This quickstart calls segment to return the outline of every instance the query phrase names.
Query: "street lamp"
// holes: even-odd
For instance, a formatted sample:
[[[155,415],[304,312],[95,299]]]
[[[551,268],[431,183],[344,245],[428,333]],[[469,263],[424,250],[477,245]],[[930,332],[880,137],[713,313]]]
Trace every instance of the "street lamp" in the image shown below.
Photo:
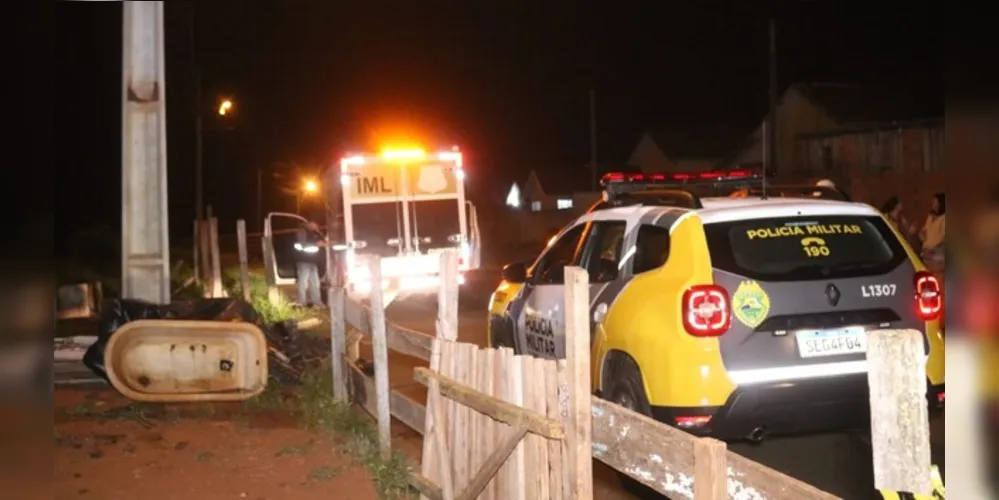
[[[302,195],[311,196],[316,194],[319,190],[318,182],[312,178],[305,178],[303,181],[301,190],[296,190],[296,213],[301,213],[301,205]]]
[[[218,107],[218,114],[221,116],[226,116],[230,112],[233,107],[233,102],[229,99],[225,99],[221,101]]]

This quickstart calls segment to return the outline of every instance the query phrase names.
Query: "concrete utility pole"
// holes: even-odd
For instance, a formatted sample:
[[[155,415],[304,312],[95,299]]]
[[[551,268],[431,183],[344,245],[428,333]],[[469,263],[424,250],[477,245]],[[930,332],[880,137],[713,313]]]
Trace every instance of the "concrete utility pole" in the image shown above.
[[[777,83],[776,33],[776,26],[775,21],[772,17],[769,22],[769,110],[767,123],[765,129],[766,136],[765,140],[765,174],[776,174],[779,167],[778,161],[777,134],[777,102],[778,98]]]
[[[122,201],[122,297],[164,304],[171,300],[170,281],[167,182],[164,36],[164,6],[162,1],[145,2],[123,2],[123,44]]]

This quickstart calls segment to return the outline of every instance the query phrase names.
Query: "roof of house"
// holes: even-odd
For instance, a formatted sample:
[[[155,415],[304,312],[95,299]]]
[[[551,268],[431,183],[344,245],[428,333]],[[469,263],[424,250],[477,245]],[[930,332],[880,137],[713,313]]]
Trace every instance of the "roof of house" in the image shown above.
[[[730,153],[746,135],[747,131],[743,129],[726,125],[714,125],[710,126],[682,126],[659,127],[645,132],[667,157],[674,160],[691,159],[718,159]]]
[[[841,125],[850,125],[921,118],[919,108],[913,105],[906,93],[883,88],[867,87],[854,84],[836,83],[795,83],[790,86],[798,91],[816,105],[823,109],[834,121]]]

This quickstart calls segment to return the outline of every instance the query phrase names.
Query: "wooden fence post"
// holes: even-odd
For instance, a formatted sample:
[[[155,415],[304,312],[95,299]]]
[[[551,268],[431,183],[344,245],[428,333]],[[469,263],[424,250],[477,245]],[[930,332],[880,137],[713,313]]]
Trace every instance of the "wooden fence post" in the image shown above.
[[[239,219],[237,222],[237,237],[241,285],[243,297],[248,303],[251,299],[248,265],[247,241],[245,220]]]
[[[871,413],[871,442],[873,451],[874,483],[876,489],[906,492],[928,496],[932,495],[930,440],[926,391],[924,341],[923,334],[915,330],[874,330],[868,336],[867,358]]]
[[[201,257],[200,262],[201,282],[203,285],[203,293],[206,298],[211,297],[212,289],[211,256],[210,233],[210,222],[206,219],[199,221],[199,248]]]
[[[347,384],[347,375],[344,364],[344,358],[346,346],[346,320],[345,316],[346,308],[346,296],[343,279],[338,260],[333,258],[332,250],[327,249],[327,273],[330,278],[330,284],[327,298],[329,303],[330,317],[330,323],[332,368],[332,378],[334,398],[338,400],[346,401],[348,397]]]
[[[436,474],[440,479],[440,484],[443,500],[454,499],[454,487],[451,475],[451,459],[445,435],[447,431],[443,427],[443,399],[440,393],[439,381],[431,380],[428,385],[426,419],[429,425],[431,435],[424,436],[421,471],[423,477],[431,477]],[[438,312],[435,331],[436,338],[432,345],[430,364],[430,370],[440,373],[441,344],[444,341],[457,341],[458,280],[458,260],[456,251],[448,250],[440,254],[439,265]]]
[[[212,262],[212,298],[218,298],[223,297],[223,292],[221,274],[220,254],[218,236],[218,219],[213,217],[209,219],[210,233],[211,256]]]
[[[569,395],[569,419],[567,432],[568,454],[568,463],[570,475],[570,490],[567,498],[578,500],[589,500],[593,498],[592,457],[590,354],[589,277],[586,270],[575,266],[566,266],[564,270],[564,283],[566,364]]]
[[[694,441],[694,500],[728,500],[727,481],[727,462],[726,455],[727,447],[725,443],[711,438],[702,438]]]
[[[375,369],[375,379],[377,414],[377,423],[379,438],[380,452],[383,459],[387,459],[391,456],[390,411],[390,402],[385,310],[384,312],[381,270],[381,259],[377,256],[372,256],[368,261],[370,273],[370,305],[372,313],[372,333],[373,353]]]

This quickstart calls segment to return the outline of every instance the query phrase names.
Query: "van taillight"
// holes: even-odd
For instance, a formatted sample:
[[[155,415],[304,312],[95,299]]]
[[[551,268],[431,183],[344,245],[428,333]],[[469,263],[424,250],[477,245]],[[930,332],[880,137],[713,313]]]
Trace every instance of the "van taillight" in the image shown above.
[[[936,277],[932,274],[926,271],[919,271],[914,275],[915,289],[915,295],[917,307],[917,312],[920,318],[925,321],[930,321],[938,318],[942,309],[943,301],[939,283]]]
[[[697,337],[709,337],[722,335],[729,329],[731,321],[729,298],[725,289],[717,285],[695,285],[685,291],[682,298],[682,311],[683,325],[688,334]]]

